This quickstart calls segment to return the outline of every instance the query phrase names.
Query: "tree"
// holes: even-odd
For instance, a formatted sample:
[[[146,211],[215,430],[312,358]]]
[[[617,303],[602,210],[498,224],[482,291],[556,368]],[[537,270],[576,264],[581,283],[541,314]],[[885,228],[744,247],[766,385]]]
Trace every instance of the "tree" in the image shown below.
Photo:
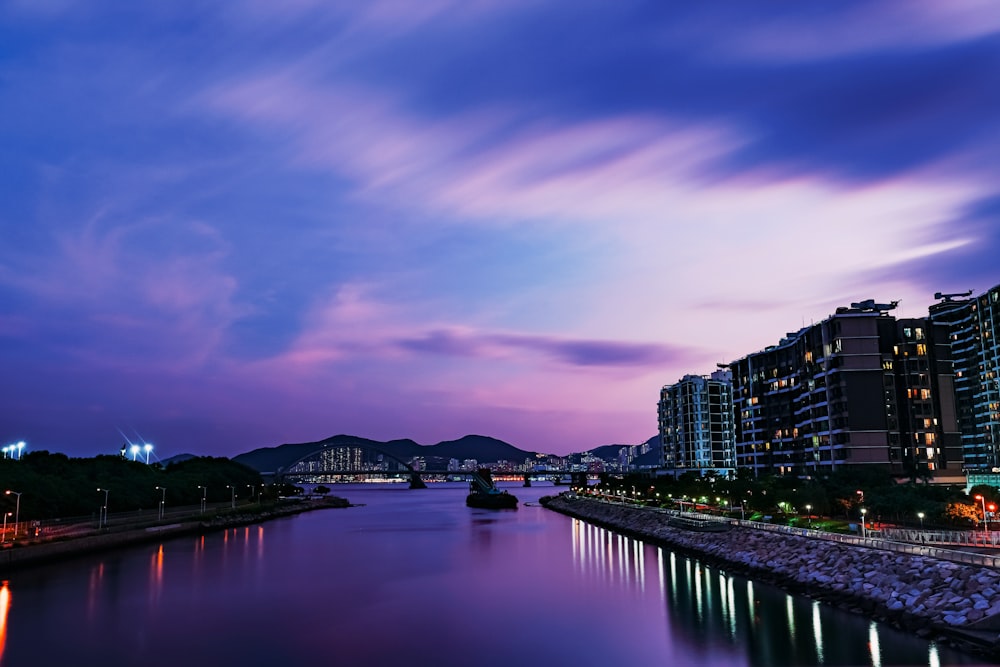
[[[980,513],[975,505],[964,502],[957,501],[955,502],[950,502],[946,505],[944,515],[949,522],[957,523],[966,525],[970,524],[977,525],[980,521]]]

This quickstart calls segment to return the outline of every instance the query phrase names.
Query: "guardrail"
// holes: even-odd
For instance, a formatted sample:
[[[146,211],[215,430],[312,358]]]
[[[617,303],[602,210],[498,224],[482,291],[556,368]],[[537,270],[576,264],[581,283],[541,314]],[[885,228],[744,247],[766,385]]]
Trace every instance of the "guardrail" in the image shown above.
[[[984,554],[899,541],[878,537],[859,537],[805,528],[779,525],[693,512],[680,512],[676,510],[619,502],[592,496],[584,496],[590,499],[609,504],[626,506],[647,511],[652,511],[672,516],[681,516],[695,519],[728,523],[753,529],[828,541],[902,553],[936,558],[961,563],[996,568],[1000,568],[1000,555]],[[975,546],[988,546],[977,542]]]

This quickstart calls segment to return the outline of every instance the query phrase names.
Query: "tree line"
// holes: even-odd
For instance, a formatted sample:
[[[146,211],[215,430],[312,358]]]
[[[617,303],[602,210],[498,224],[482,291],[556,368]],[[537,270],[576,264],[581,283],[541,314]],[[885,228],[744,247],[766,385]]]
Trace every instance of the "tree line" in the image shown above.
[[[19,513],[21,521],[95,515],[104,504],[107,489],[108,513],[113,513],[157,508],[162,499],[169,506],[199,505],[204,495],[207,503],[230,501],[234,495],[240,501],[263,494],[260,498],[267,499],[293,493],[295,487],[265,485],[258,471],[226,458],[196,457],[164,466],[158,463],[148,464],[118,456],[102,455],[91,458],[71,458],[63,454],[41,450],[27,453],[18,460],[0,458],[0,507],[6,512],[15,512],[17,493],[21,493]]]
[[[711,509],[727,509],[736,515],[754,513],[775,516],[807,513],[854,521],[860,520],[860,509],[865,508],[869,520],[912,526],[951,528],[979,527],[983,522],[983,505],[993,521],[991,506],[1000,507],[1000,490],[989,486],[975,486],[966,494],[963,486],[918,483],[913,481],[901,482],[887,472],[874,468],[855,468],[807,477],[784,475],[755,478],[750,470],[740,469],[732,480],[714,471],[684,473],[678,477],[649,478],[638,475],[604,478],[599,488],[640,502],[674,506],[688,502]]]

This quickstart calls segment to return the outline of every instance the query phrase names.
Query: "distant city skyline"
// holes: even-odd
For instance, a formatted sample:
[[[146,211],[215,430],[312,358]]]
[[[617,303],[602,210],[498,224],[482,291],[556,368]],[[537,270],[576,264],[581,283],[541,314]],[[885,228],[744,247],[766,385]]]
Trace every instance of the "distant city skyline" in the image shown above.
[[[612,443],[638,444],[656,433],[659,389],[689,374],[705,374],[860,299],[899,300],[896,317],[924,317],[935,292],[985,291],[1000,281],[1000,87],[1000,15],[992,3],[856,2],[817,5],[518,2],[327,2],[134,5],[17,0],[0,7],[2,53],[0,191],[0,441],[83,456],[120,451],[123,433],[153,443],[160,458],[186,453],[232,456],[252,449],[347,434],[381,440],[407,437],[426,444],[482,433],[525,449],[562,455]]]

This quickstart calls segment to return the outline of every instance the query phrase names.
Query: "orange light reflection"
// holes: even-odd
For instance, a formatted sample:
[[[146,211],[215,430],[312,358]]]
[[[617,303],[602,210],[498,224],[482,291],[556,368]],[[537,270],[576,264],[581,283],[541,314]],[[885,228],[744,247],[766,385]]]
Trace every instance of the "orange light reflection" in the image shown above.
[[[5,647],[7,630],[8,612],[11,605],[11,594],[8,585],[8,581],[4,580],[0,589],[0,659],[2,659]]]

